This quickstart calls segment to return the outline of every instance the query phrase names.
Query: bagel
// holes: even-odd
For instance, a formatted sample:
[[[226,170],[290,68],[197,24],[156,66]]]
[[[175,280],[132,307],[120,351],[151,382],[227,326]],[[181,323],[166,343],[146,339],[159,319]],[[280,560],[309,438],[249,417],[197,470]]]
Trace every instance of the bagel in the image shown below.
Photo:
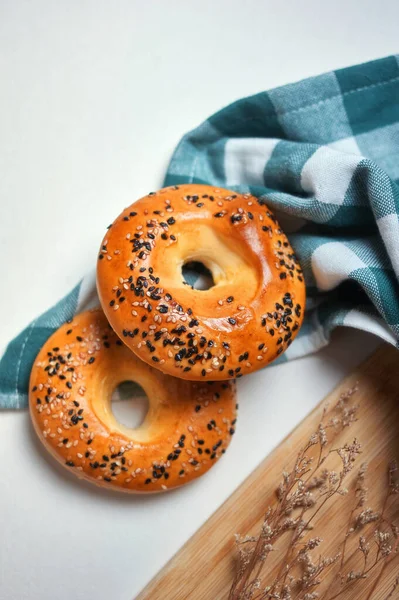
[[[223,454],[235,430],[236,399],[234,382],[191,382],[171,377],[139,360],[119,339],[109,325],[102,311],[98,309],[80,314],[57,330],[44,345],[35,361],[31,374],[29,401],[31,417],[39,438],[54,457],[76,475],[99,485],[126,492],[158,492],[173,488],[189,482],[208,471]],[[118,384],[127,380],[133,380],[142,386],[149,398],[149,411],[142,425],[135,429],[128,428],[116,420],[111,409],[111,394]]]
[[[305,299],[305,288],[302,271],[292,248],[272,212],[263,202],[252,196],[204,185],[189,184],[165,188],[141,199],[122,212],[109,229],[102,242],[97,265],[97,286],[102,307],[112,327],[123,341],[140,359],[171,375],[190,380],[225,380],[253,372],[271,362],[288,348],[297,334],[303,318]],[[194,289],[183,281],[182,267],[193,260],[203,263],[212,274],[214,286],[207,290]]]

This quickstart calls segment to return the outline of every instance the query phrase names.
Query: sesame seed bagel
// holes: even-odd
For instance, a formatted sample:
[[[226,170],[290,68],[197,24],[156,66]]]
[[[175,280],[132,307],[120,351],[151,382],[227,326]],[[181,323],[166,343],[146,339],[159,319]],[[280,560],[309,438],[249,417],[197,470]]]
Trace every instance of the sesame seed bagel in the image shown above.
[[[42,348],[34,364],[31,375],[29,400],[31,417],[39,438],[54,457],[79,477],[114,490],[129,492],[159,492],[185,484],[200,476],[210,469],[225,451],[234,432],[236,407],[235,386],[233,382],[190,382],[168,376],[140,361],[119,339],[109,325],[102,311],[98,309],[80,314],[53,334]],[[133,380],[142,386],[149,398],[149,411],[142,425],[135,429],[125,427],[116,420],[111,409],[111,394],[118,384],[127,380]]]
[[[123,211],[109,229],[102,243],[98,259],[97,283],[101,304],[112,327],[129,348],[144,361],[171,375],[191,380],[225,380],[253,372],[271,362],[291,344],[302,323],[305,299],[305,288],[302,272],[292,248],[269,208],[255,197],[209,186],[193,184],[166,188],[142,198]],[[214,286],[207,290],[197,290],[183,282],[182,267],[193,260],[203,263],[212,274]]]

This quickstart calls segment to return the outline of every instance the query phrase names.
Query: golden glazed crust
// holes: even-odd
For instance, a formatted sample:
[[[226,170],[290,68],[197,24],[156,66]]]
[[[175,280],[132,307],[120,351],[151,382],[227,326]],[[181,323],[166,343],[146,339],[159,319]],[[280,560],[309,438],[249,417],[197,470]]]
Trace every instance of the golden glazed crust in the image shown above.
[[[235,428],[236,402],[235,386],[233,382],[190,382],[168,376],[142,362],[123,344],[112,330],[100,309],[80,314],[53,334],[40,351],[31,372],[29,404],[32,421],[40,439],[53,456],[78,476],[116,490],[130,492],[151,492],[168,490],[189,482],[209,470],[226,450]],[[142,425],[136,429],[130,429],[117,422],[111,410],[111,394],[118,384],[127,380],[133,380],[142,386],[149,399],[149,411]]]
[[[166,188],[140,199],[121,214],[107,232],[100,249],[97,272],[97,285],[102,306],[113,328],[129,348],[144,361],[171,375],[190,380],[226,380],[252,372],[271,362],[291,344],[302,323],[305,299],[305,288],[302,272],[291,246],[268,207],[253,196],[204,185],[191,184]],[[183,282],[182,266],[191,261],[200,261],[211,271],[215,285],[206,291],[196,290]]]

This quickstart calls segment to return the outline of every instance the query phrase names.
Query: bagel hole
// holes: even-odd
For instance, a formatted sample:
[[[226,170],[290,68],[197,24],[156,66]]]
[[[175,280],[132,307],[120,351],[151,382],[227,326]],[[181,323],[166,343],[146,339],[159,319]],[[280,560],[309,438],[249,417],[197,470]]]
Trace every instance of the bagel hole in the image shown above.
[[[189,261],[183,265],[182,269],[183,283],[191,287],[196,290],[204,291],[214,287],[215,283],[211,272],[201,261]]]
[[[144,421],[149,409],[149,400],[147,394],[141,386],[135,382],[128,380],[120,383],[114,390],[111,397],[111,406],[113,414],[119,423],[127,427],[135,429],[139,427]]]

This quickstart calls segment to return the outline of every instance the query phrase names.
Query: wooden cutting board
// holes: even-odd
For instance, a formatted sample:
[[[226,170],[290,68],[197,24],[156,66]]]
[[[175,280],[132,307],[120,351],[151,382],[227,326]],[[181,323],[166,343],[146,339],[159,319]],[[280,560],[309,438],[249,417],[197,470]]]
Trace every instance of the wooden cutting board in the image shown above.
[[[236,554],[234,533],[251,534],[258,531],[267,507],[274,502],[276,488],[281,479],[282,470],[292,466],[302,445],[317,428],[326,401],[333,402],[343,392],[357,383],[356,401],[359,405],[359,420],[340,434],[336,444],[352,441],[355,436],[362,443],[363,451],[359,464],[364,461],[369,462],[368,477],[370,484],[368,504],[378,508],[381,504],[387,487],[386,480],[387,464],[393,459],[399,459],[399,351],[384,345],[352,374],[345,379],[260,465],[167,564],[139,595],[136,600],[227,600],[233,578]],[[347,524],[347,512],[341,510],[341,498],[331,504],[317,529],[317,533],[327,542],[327,555],[331,555],[341,539],[343,529]],[[399,573],[399,560],[395,559],[386,570],[376,590],[372,592],[371,600],[383,600],[388,596],[395,578]],[[371,581],[366,580],[338,598],[345,600],[366,599],[371,590]],[[394,497],[391,516],[399,521],[399,495]],[[399,598],[399,587],[390,598]]]

